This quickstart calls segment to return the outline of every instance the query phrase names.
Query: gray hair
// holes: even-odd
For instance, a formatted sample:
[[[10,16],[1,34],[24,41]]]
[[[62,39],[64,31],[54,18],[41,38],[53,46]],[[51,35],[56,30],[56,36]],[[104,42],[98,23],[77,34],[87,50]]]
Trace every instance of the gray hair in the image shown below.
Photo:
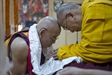
[[[67,11],[71,11],[75,9],[78,9],[79,7],[79,5],[75,3],[69,2],[67,3],[65,3],[61,5],[57,11],[57,19],[60,19],[63,15],[64,17],[64,12]]]

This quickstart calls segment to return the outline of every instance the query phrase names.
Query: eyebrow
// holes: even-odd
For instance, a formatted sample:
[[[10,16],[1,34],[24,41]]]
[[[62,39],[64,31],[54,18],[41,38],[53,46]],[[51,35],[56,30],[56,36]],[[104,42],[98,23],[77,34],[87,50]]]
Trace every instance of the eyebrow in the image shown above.
[[[47,28],[42,28],[45,29],[47,31],[48,31],[52,38],[53,36],[54,39],[59,37],[57,36],[59,35],[54,34],[51,34],[48,30]]]

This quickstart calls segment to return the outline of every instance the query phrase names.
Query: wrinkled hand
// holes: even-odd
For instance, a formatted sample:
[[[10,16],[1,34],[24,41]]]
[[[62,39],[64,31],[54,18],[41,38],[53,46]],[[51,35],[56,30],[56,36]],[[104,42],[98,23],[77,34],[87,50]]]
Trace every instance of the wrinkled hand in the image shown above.
[[[45,62],[46,61],[49,60],[52,56],[54,59],[58,59],[57,55],[58,49],[54,50],[53,49],[52,47],[48,48],[45,50],[48,51],[44,54],[46,58]]]
[[[84,75],[82,73],[82,69],[75,67],[67,67],[63,69],[59,71],[58,71],[56,75]]]
[[[57,55],[58,49],[54,50],[53,50],[51,54],[52,54],[52,56],[56,61],[58,59]]]

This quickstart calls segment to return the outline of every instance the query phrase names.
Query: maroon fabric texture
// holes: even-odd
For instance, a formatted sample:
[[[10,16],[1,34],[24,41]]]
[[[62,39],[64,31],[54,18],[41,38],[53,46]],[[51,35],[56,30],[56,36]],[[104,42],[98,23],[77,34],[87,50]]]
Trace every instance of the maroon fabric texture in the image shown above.
[[[74,66],[75,67],[87,69],[96,69],[103,70],[112,71],[112,62],[102,64],[98,64],[88,63],[77,63],[73,61],[73,62],[70,63],[70,64],[63,66],[66,67],[70,66],[73,67]]]

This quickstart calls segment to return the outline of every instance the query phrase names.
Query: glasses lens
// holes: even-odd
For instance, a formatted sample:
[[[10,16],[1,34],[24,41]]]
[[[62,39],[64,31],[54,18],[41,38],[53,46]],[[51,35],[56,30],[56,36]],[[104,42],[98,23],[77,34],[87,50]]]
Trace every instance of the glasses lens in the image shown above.
[[[45,28],[44,28],[48,33],[49,35],[52,39],[54,41],[58,39],[58,37],[56,37],[52,36],[50,32]]]

